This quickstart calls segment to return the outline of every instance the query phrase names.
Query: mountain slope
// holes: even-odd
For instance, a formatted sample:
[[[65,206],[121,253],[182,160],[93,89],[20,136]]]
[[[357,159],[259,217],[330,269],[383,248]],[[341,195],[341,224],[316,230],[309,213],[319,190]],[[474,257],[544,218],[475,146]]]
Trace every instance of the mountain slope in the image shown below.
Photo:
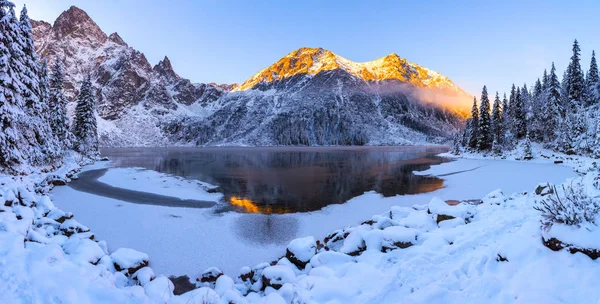
[[[36,49],[40,55],[51,60],[59,58],[65,62],[67,81],[67,96],[73,101],[79,82],[87,72],[91,72],[97,94],[100,138],[102,146],[209,145],[296,145],[409,144],[442,141],[455,132],[462,123],[470,97],[445,76],[410,62],[394,54],[366,63],[356,63],[321,48],[302,48],[288,54],[275,63],[254,75],[240,85],[193,84],[177,75],[167,57],[152,68],[143,54],[128,46],[118,34],[105,35],[85,12],[72,6],[51,25],[45,22],[34,22]]]

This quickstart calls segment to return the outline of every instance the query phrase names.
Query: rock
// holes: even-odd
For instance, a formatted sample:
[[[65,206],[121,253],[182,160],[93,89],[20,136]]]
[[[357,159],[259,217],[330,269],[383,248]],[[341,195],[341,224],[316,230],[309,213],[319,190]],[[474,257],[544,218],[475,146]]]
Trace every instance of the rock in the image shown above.
[[[436,223],[438,224],[443,221],[448,220],[450,220],[456,218],[456,217],[448,215],[440,214],[438,214],[436,218]]]
[[[288,267],[284,266],[277,265],[265,268],[262,273],[263,290],[267,288],[267,287],[271,287],[278,290],[286,283],[291,283],[295,279],[295,275],[292,269]]]
[[[556,160],[555,159],[554,164],[561,164],[564,162],[561,160]]]
[[[316,241],[314,237],[310,236],[309,237],[301,238],[296,239],[290,242],[286,250],[286,258],[300,270],[304,269],[306,265],[310,260],[316,253]]]
[[[64,235],[68,237],[76,233],[83,233],[88,232],[91,230],[89,228],[81,224],[75,220],[73,219],[68,219],[63,222],[59,227],[59,229]]]
[[[207,269],[195,280],[201,284],[197,284],[197,286],[201,286],[214,288],[214,285],[218,278],[223,275],[223,272],[219,269],[215,267],[212,267]]]
[[[240,273],[238,277],[242,282],[251,282],[254,276],[254,271],[248,267],[242,267],[244,268],[240,269]]]
[[[131,275],[142,268],[148,266],[149,262],[149,259],[147,254],[132,249],[126,248],[120,248],[113,252],[110,256],[114,263],[115,269],[120,272],[125,270],[127,274]]]
[[[333,250],[337,251],[343,244],[344,239],[349,235],[349,232],[348,232],[341,230],[337,230],[332,233],[326,237],[324,239],[325,250]]]
[[[132,279],[137,280],[140,284],[142,286],[146,285],[147,283],[151,281],[156,277],[154,272],[152,268],[148,267],[143,267],[137,271],[132,275]]]
[[[585,254],[593,260],[599,259],[600,255],[600,249],[588,248],[581,248],[568,244],[566,244],[559,240],[553,237],[548,239],[542,238],[543,243],[546,247],[554,251],[558,251],[564,249],[568,249],[571,254],[574,254],[578,252]]]
[[[67,213],[59,209],[53,209],[48,213],[47,217],[54,220],[59,223],[64,223],[65,221],[73,218],[73,214],[69,212],[70,213]]]
[[[535,192],[536,195],[546,196],[547,195],[552,194],[554,193],[554,189],[548,184],[541,184],[536,187]]]
[[[67,181],[63,179],[55,179],[51,181],[51,184],[55,186],[62,186],[67,185]]]
[[[196,289],[196,285],[191,282],[190,283],[190,278],[186,275],[182,276],[174,277],[169,278],[172,282],[174,285],[174,289],[173,291],[174,295],[180,295],[192,290]]]

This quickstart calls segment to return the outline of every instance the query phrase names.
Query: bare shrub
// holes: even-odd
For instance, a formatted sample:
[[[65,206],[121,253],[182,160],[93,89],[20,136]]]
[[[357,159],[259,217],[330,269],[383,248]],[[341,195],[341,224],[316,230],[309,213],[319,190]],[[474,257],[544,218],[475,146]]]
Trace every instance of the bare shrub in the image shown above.
[[[579,226],[585,222],[597,225],[597,217],[600,210],[600,201],[589,196],[581,186],[572,184],[567,186],[562,185],[562,191],[557,191],[557,187],[548,185],[552,190],[549,196],[537,204],[534,209],[542,212],[542,225],[544,229],[549,229],[551,225],[556,223],[575,226]]]

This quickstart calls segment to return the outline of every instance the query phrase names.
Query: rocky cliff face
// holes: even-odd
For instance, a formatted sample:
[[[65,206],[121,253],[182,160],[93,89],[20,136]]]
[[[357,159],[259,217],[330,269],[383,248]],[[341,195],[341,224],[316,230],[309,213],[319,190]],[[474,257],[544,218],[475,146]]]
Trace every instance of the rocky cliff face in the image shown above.
[[[470,97],[445,76],[410,62],[395,53],[367,63],[356,63],[321,48],[302,48],[290,53],[272,65],[260,71],[240,85],[194,84],[176,74],[167,56],[152,68],[143,54],[128,46],[117,33],[106,35],[85,12],[74,6],[59,16],[54,25],[41,21],[33,23],[36,49],[40,55],[50,60],[57,58],[63,60],[68,77],[66,87],[68,99],[74,100],[81,80],[86,73],[91,73],[97,93],[100,138],[103,146],[196,145],[336,145],[359,144],[407,144],[440,141],[452,134],[462,122],[461,116]]]

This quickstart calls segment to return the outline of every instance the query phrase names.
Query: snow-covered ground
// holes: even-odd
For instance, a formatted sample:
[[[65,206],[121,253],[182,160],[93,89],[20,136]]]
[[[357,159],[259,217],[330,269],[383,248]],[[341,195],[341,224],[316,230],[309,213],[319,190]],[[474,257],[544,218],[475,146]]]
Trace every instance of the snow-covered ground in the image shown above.
[[[14,203],[0,206],[0,289],[0,303],[375,303],[600,303],[600,289],[596,288],[600,275],[600,260],[593,260],[583,254],[549,250],[541,242],[540,215],[533,207],[542,197],[533,192],[539,182],[561,183],[574,174],[571,167],[583,171],[592,166],[592,160],[583,158],[567,159],[567,166],[553,164],[554,158],[525,162],[503,160],[463,159],[435,166],[421,173],[444,177],[447,187],[433,193],[385,198],[375,193],[367,193],[341,205],[331,206],[317,212],[291,215],[215,214],[210,209],[178,208],[131,204],[90,195],[64,187],[55,188],[52,195],[59,208],[76,213],[72,220],[46,197],[31,194],[32,189],[47,173],[24,178],[1,177],[0,196]],[[133,189],[194,198],[208,193],[198,184],[167,175],[133,169],[117,169],[101,178],[104,183]],[[179,296],[172,296],[173,284],[159,274],[197,274],[210,266],[225,269],[225,276],[213,267],[197,285],[203,287]],[[270,245],[252,236],[265,229],[280,233]],[[457,206],[448,206],[442,200],[483,198],[480,204],[463,203]],[[578,239],[598,245],[597,235],[575,235]],[[581,182],[593,192],[594,174],[588,174]],[[92,234],[109,242],[95,242],[88,239]],[[98,163],[85,169],[104,168],[106,164]],[[286,239],[307,235],[290,243]],[[146,185],[142,176],[153,178]],[[277,265],[263,264],[273,259]]]
[[[333,230],[359,224],[373,215],[387,212],[393,206],[408,206],[428,203],[435,195],[448,199],[477,199],[498,188],[502,188],[505,193],[529,191],[540,182],[559,183],[574,175],[571,168],[562,165],[493,160],[474,160],[460,159],[453,162],[442,164],[418,174],[429,174],[442,176],[446,187],[432,193],[391,197],[385,198],[373,192],[357,197],[342,205],[333,205],[316,212],[278,215],[226,213],[217,214],[211,209],[192,209],[132,204],[76,191],[68,187],[56,188],[50,195],[60,208],[73,212],[79,220],[92,229],[99,239],[107,240],[110,249],[130,247],[149,254],[151,266],[157,273],[172,275],[186,274],[192,277],[212,266],[220,267],[227,275],[235,276],[241,267],[274,260],[285,254],[284,246],[294,238],[309,236],[323,238]],[[99,181],[115,186],[186,198],[195,198],[203,192],[197,191],[197,185],[178,178],[150,171],[141,171],[137,169],[110,169]],[[110,219],[110,225],[106,225],[106,219]]]

